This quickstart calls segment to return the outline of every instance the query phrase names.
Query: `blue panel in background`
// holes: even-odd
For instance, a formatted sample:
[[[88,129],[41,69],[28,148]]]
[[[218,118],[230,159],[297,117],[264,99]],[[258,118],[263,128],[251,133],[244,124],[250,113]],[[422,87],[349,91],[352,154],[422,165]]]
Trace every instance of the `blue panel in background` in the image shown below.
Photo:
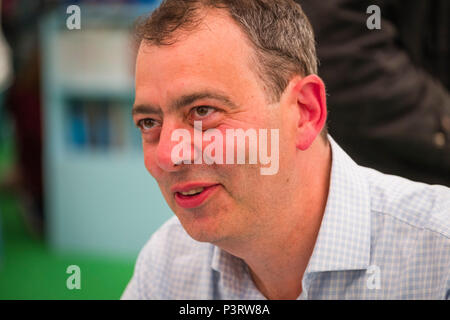
[[[70,130],[68,138],[68,144],[77,149],[83,149],[87,147],[88,140],[87,137],[87,123],[86,118],[83,111],[83,108],[80,101],[75,100],[71,100],[68,104],[69,104],[69,115],[67,120]]]
[[[91,32],[98,37],[97,30],[109,30],[105,35],[111,37],[115,32],[122,38],[124,30],[128,31],[137,16],[150,13],[160,1],[139,1],[140,5],[121,5],[114,1],[94,2],[80,2],[93,5],[82,7],[82,30],[68,31],[66,27],[64,6],[45,17],[42,24],[41,37],[44,109],[45,130],[44,134],[45,202],[49,245],[54,249],[65,253],[73,251],[116,256],[135,256],[156,229],[173,214],[164,199],[156,182],[145,169],[139,130],[134,126],[130,110],[134,93],[133,82],[119,86],[95,81],[86,86],[79,86],[77,82],[71,83],[62,72],[59,61],[65,61],[60,45],[63,37],[71,34],[73,41],[79,41]],[[80,65],[77,69],[82,71],[84,61],[76,60]],[[85,78],[94,71],[88,69]],[[80,43],[82,49],[87,43]],[[100,60],[101,55],[93,56]]]

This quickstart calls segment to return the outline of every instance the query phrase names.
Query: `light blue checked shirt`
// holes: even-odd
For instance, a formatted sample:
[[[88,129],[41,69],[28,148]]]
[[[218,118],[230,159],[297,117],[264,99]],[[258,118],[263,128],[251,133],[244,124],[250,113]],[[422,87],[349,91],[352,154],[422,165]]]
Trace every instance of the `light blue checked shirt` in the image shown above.
[[[442,186],[419,183],[395,176],[383,174],[375,170],[359,166],[329,137],[332,149],[332,165],[330,189],[323,219],[314,250],[302,280],[302,292],[298,299],[450,299],[450,189]],[[254,285],[245,262],[211,244],[196,242],[185,231],[175,216],[165,223],[151,238],[139,254],[134,274],[121,299],[221,299],[256,300],[265,298]]]

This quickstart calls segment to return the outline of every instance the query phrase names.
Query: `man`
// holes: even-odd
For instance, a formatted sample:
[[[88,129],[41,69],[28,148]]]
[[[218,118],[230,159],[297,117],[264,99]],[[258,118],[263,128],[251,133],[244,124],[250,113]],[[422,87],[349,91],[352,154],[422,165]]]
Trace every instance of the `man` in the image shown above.
[[[448,299],[450,295],[450,190],[442,186],[431,186],[388,175],[356,165],[325,131],[326,112],[325,85],[318,76],[313,32],[300,7],[291,0],[215,0],[195,1],[170,0],[165,2],[138,28],[141,39],[136,68],[136,94],[132,117],[142,133],[145,166],[158,183],[165,199],[176,215],[156,232],[140,253],[133,276],[122,299],[425,299]],[[270,149],[279,159],[277,173],[265,175],[261,170],[268,162],[251,163],[250,137],[244,163],[229,163],[222,160],[230,155],[228,130],[251,131],[278,130],[279,138],[275,143],[271,140]],[[194,138],[201,131],[209,132],[219,142],[224,136],[225,146],[218,143],[214,153],[206,152],[213,140]],[[194,137],[193,141],[178,139],[186,133]],[[233,145],[233,158],[243,146]],[[205,161],[209,157],[216,157],[213,163]]]

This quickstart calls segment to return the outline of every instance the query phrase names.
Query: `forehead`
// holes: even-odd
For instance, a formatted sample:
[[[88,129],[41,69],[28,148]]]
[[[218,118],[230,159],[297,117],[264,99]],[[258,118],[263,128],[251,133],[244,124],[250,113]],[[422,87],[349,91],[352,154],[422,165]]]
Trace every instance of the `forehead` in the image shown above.
[[[136,103],[144,103],[154,100],[163,101],[184,94],[190,94],[197,90],[218,90],[222,92],[233,92],[234,94],[246,96],[255,94],[255,90],[261,90],[252,67],[253,59],[253,50],[245,34],[227,14],[217,10],[210,10],[206,14],[198,28],[188,34],[182,31],[175,35],[177,40],[173,45],[157,46],[142,42],[138,54],[136,68]]]

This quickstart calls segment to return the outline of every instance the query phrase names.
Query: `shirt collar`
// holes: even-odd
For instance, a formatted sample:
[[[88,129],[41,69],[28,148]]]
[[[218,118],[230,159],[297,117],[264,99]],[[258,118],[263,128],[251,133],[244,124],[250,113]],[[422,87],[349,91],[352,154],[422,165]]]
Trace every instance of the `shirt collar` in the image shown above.
[[[305,273],[327,271],[368,269],[370,258],[370,202],[369,189],[366,181],[360,172],[359,167],[340,147],[329,134],[328,136],[331,145],[332,157],[332,165],[329,192],[326,207],[316,243]],[[214,246],[211,267],[221,273],[239,275],[243,270],[243,261]]]
[[[256,288],[250,275],[249,269],[243,260],[230,254],[216,246],[214,246],[211,263],[211,267],[220,274],[220,281],[219,285],[223,299],[230,300],[238,299],[241,300],[255,300],[266,299]]]
[[[243,260],[230,254],[216,246],[214,246],[213,254],[212,256],[211,265],[212,269],[221,273],[235,274],[240,275],[245,268]]]
[[[370,197],[368,184],[359,167],[340,147],[329,134],[328,137],[331,145],[332,157],[332,165],[329,192],[326,207],[314,249],[306,270],[305,274],[315,272],[345,270],[359,270],[368,268],[370,261]]]

